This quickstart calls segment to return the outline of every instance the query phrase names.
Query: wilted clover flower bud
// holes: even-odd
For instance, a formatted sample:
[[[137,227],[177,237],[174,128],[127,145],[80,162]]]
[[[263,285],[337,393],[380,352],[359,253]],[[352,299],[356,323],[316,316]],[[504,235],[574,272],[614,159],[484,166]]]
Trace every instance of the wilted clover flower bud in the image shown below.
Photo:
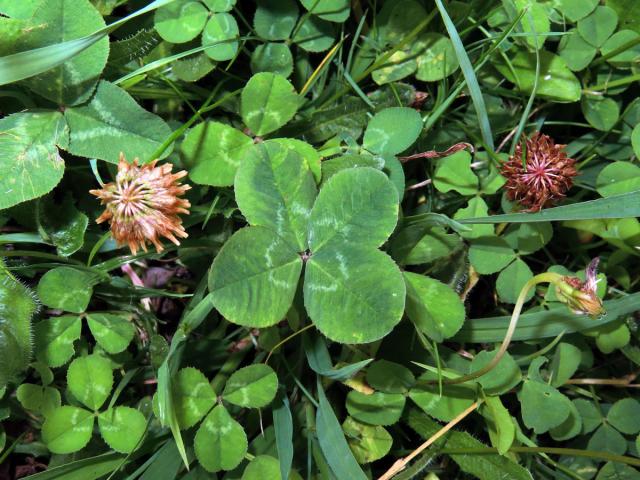
[[[557,297],[570,308],[575,314],[586,314],[593,317],[603,315],[605,311],[601,300],[596,293],[597,285],[597,268],[600,258],[596,257],[590,263],[586,269],[585,282],[575,277],[564,276],[560,281],[555,284]]]
[[[139,167],[137,157],[130,165],[121,152],[116,181],[103,185],[101,189],[90,190],[90,193],[98,197],[106,208],[96,222],[100,223],[109,220],[113,237],[119,245],[128,245],[134,256],[140,247],[147,252],[147,241],[152,243],[160,253],[163,249],[159,237],[166,237],[175,244],[180,245],[176,237],[184,238],[188,237],[178,213],[189,214],[190,201],[178,197],[184,194],[191,186],[179,184],[179,180],[188,174],[185,170],[171,175],[173,166],[169,163],[156,167],[157,160]]]
[[[501,166],[501,172],[507,181],[505,186],[510,200],[517,202],[531,212],[538,211],[543,208],[552,205],[562,198],[572,186],[572,179],[578,173],[575,167],[575,160],[568,157],[564,151],[565,145],[558,145],[548,136],[537,132],[524,142],[525,157],[523,162],[523,144],[518,144],[513,155]]]

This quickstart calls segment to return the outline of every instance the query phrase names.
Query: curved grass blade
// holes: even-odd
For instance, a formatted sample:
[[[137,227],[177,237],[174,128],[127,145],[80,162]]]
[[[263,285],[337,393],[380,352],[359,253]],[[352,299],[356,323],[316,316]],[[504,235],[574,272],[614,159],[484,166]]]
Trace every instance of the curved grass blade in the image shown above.
[[[6,56],[0,58],[0,86],[28,78],[46,71],[63,63],[80,53],[125,23],[134,18],[172,2],[175,0],[156,0],[145,7],[89,35],[76,39],[18,53]]]
[[[273,421],[275,432],[276,445],[280,466],[280,471],[282,479],[288,479],[292,464],[294,452],[293,441],[293,421],[287,396],[282,391],[276,399],[273,411]]]
[[[531,223],[553,221],[600,219],[612,219],[640,217],[640,190],[626,193],[584,202],[547,209],[534,213],[520,213],[496,215],[456,220],[460,223],[465,224],[521,223]]]
[[[325,394],[319,378],[317,384],[319,404],[316,414],[316,430],[319,444],[326,460],[336,477],[341,479],[362,480],[367,480],[366,476],[355,459],[348,445],[341,427],[329,402]]]
[[[635,312],[640,304],[640,293],[634,293],[621,298],[603,302],[607,313],[598,319],[573,314],[564,306],[540,312],[525,313],[520,316],[513,340],[526,340],[555,337],[564,332],[566,334],[591,328],[602,326],[615,321],[622,316]],[[459,342],[484,343],[501,342],[504,337],[510,320],[509,316],[469,319],[452,340]]]
[[[126,456],[113,452],[104,454],[67,463],[30,476],[33,480],[94,480],[103,477],[116,468]]]
[[[311,338],[308,336],[303,337],[303,343],[308,363],[311,369],[320,375],[324,376],[333,380],[342,381],[348,380],[358,373],[363,368],[374,360],[369,359],[361,361],[336,369],[332,366],[329,354],[324,340],[319,334]]]
[[[436,5],[442,17],[446,29],[453,44],[462,72],[467,84],[471,98],[475,107],[484,143],[490,150],[494,151],[493,137],[485,104],[474,70],[461,39],[456,28],[443,5],[442,0],[435,0]]]

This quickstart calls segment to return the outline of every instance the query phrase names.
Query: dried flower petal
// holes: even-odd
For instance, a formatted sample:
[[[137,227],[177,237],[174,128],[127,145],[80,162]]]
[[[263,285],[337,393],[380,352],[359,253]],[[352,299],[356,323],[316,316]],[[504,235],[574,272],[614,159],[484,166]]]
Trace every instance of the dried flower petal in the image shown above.
[[[575,167],[575,160],[568,157],[564,151],[565,145],[556,144],[549,136],[536,132],[525,142],[526,148],[526,158],[523,167],[523,150],[522,145],[518,144],[513,155],[501,166],[501,172],[507,181],[505,186],[510,200],[517,202],[531,212],[538,211],[543,208],[552,205],[565,196],[566,192],[572,187],[572,179],[578,173]]]
[[[556,284],[556,293],[560,301],[567,304],[572,311],[577,314],[586,314],[593,317],[599,316],[605,313],[602,301],[598,296],[596,291],[597,287],[597,267],[600,259],[597,257],[590,262],[586,269],[584,282],[575,277],[564,276],[560,282]]]
[[[159,237],[166,237],[175,244],[180,245],[176,237],[184,238],[188,237],[178,213],[189,214],[190,204],[188,200],[180,198],[191,186],[178,183],[180,179],[188,174],[184,171],[171,174],[173,167],[169,162],[156,167],[157,160],[139,167],[137,157],[130,165],[121,152],[116,181],[103,185],[101,189],[90,190],[90,193],[98,197],[106,208],[102,215],[96,220],[97,224],[109,220],[112,234],[118,245],[128,245],[134,256],[140,247],[147,252],[147,242],[151,242],[159,253],[163,250]]]

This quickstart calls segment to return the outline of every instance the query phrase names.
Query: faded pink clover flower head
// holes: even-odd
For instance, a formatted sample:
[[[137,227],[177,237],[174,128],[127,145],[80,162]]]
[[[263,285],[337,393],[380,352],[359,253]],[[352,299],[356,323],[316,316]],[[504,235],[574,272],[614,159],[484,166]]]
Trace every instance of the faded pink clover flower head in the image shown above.
[[[90,193],[98,197],[106,209],[95,222],[99,223],[109,221],[112,235],[119,246],[128,245],[134,256],[140,248],[147,252],[147,242],[152,243],[158,252],[163,252],[163,247],[159,239],[164,236],[177,245],[181,244],[176,237],[184,238],[188,237],[179,214],[189,214],[190,201],[179,197],[192,187],[188,185],[181,185],[179,180],[188,174],[185,170],[172,174],[173,165],[169,163],[156,166],[157,160],[138,167],[138,158],[134,159],[132,164],[127,162],[123,153],[120,153],[116,180],[104,185],[99,189],[90,190]]]
[[[572,186],[572,180],[578,173],[575,167],[575,160],[568,157],[564,150],[565,145],[556,144],[549,136],[537,132],[524,141],[524,149],[521,142],[516,147],[514,154],[501,167],[501,173],[506,179],[505,187],[510,200],[518,203],[530,212],[535,212],[552,205],[561,199]]]
[[[575,314],[585,314],[594,317],[602,316],[605,312],[602,301],[597,294],[597,267],[599,262],[599,258],[595,257],[586,268],[584,282],[576,277],[564,276],[561,282],[556,285],[556,291],[558,298],[570,308]]]

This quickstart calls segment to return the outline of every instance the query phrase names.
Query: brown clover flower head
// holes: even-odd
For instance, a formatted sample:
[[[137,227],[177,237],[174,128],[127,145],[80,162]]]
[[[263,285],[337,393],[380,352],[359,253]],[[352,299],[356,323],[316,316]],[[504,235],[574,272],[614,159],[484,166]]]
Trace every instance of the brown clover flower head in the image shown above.
[[[602,301],[598,296],[596,291],[597,287],[597,267],[600,259],[596,256],[587,267],[585,273],[585,282],[581,281],[579,278],[575,277],[564,276],[561,282],[556,285],[556,291],[558,298],[570,308],[575,314],[585,314],[593,317],[597,317],[605,313]]]
[[[103,185],[101,189],[90,190],[90,193],[98,197],[106,208],[96,222],[100,223],[109,220],[111,232],[118,245],[128,245],[134,256],[140,247],[147,252],[147,242],[151,242],[159,253],[163,250],[159,237],[166,237],[175,244],[180,245],[176,237],[184,238],[188,237],[178,213],[189,214],[190,204],[188,200],[180,198],[191,186],[178,183],[180,179],[188,174],[185,170],[172,174],[172,164],[168,163],[156,166],[157,160],[138,167],[138,158],[134,159],[133,163],[128,163],[121,152],[116,181]]]
[[[523,165],[523,151],[522,144],[517,145],[514,154],[501,166],[501,173],[507,180],[505,187],[510,201],[516,201],[531,213],[552,205],[562,198],[572,185],[572,179],[578,173],[575,167],[575,160],[568,157],[564,150],[565,145],[556,144],[549,136],[537,132],[525,141],[526,151],[526,157]]]

